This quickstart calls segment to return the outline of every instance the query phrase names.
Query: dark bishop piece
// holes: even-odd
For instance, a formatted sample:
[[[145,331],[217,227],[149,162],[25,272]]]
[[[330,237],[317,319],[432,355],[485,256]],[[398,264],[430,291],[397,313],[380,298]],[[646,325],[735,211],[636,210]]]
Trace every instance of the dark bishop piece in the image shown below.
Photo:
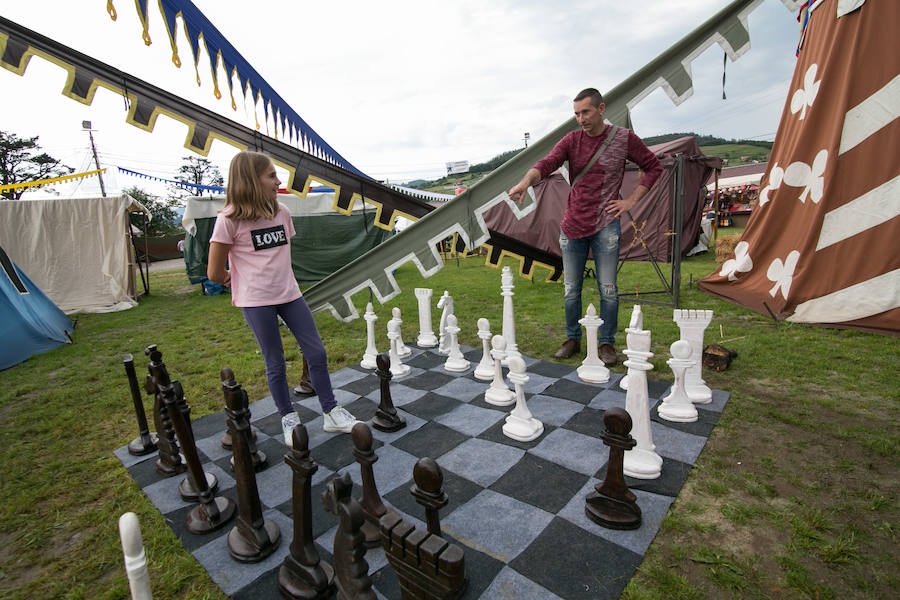
[[[414,482],[411,491],[417,502],[425,506],[428,525],[428,531],[421,530],[404,521],[395,512],[389,511],[380,522],[382,541],[388,560],[396,572],[401,585],[402,599],[455,600],[462,596],[466,587],[464,554],[461,548],[455,544],[450,544],[441,537],[438,510],[447,504],[448,498],[441,488],[443,476],[439,466],[431,459],[426,457],[419,460],[414,468]]]
[[[347,472],[329,481],[326,490],[321,496],[325,509],[341,518],[334,539],[333,552],[335,579],[338,590],[338,600],[376,600],[377,596],[372,589],[372,581],[368,574],[368,564],[364,557],[365,551],[364,538],[361,527],[366,519],[358,501],[352,497],[352,480]]]
[[[636,502],[636,497],[628,488],[625,482],[623,468],[624,452],[634,447],[637,443],[630,434],[632,423],[630,415],[622,408],[614,407],[605,411],[603,418],[605,429],[601,438],[610,449],[606,475],[604,482],[596,486],[594,492],[587,494],[585,510],[588,517],[597,524],[612,529],[626,530],[639,528],[642,521],[640,509]]]
[[[380,381],[380,402],[375,415],[372,420],[372,426],[380,431],[391,432],[404,428],[407,424],[405,418],[397,413],[392,400],[390,389],[390,381],[392,377],[390,370],[391,363],[388,353],[381,353],[376,358],[376,373]]]

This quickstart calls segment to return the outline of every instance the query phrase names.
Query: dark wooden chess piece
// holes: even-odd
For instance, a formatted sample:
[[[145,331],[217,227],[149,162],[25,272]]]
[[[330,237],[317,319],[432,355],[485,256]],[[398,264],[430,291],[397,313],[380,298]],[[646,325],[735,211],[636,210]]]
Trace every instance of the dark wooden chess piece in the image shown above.
[[[154,396],[154,421],[158,437],[157,443],[158,453],[156,464],[157,472],[167,477],[171,477],[187,471],[187,467],[181,459],[179,446],[176,440],[176,434],[158,382],[154,374],[155,370],[164,373],[165,385],[169,384],[168,374],[161,362],[161,356],[155,344],[145,348],[145,354],[151,357],[144,387],[146,393]],[[153,364],[158,360],[161,366]]]
[[[388,510],[383,503],[374,481],[373,464],[379,459],[373,449],[373,440],[371,431],[366,423],[360,422],[352,427],[351,436],[354,447],[353,454],[359,464],[362,483],[362,497],[359,503],[367,519],[360,528],[365,536],[365,544],[367,548],[378,547],[381,543],[379,528],[379,522],[381,518]]]
[[[364,557],[365,552],[364,537],[360,529],[365,520],[365,516],[359,502],[352,497],[352,481],[349,474],[345,472],[340,476],[333,478],[327,485],[326,490],[321,497],[326,509],[340,518],[340,522],[334,538],[333,548],[335,580],[338,591],[338,600],[376,600],[377,596],[372,589],[372,581],[368,574],[368,564]]]
[[[305,356],[302,361],[302,372],[300,385],[293,388],[294,394],[304,396],[311,396],[316,394],[315,390],[312,385],[309,370],[308,363]]]
[[[226,406],[242,406],[242,412],[246,412],[246,418],[248,426],[249,449],[254,471],[259,471],[264,467],[267,459],[265,454],[257,449],[255,441],[257,436],[249,424],[251,416],[249,409],[249,401],[246,391],[235,381],[234,374],[230,369],[226,368],[221,371],[220,376],[222,380],[222,388],[225,399]],[[220,441],[223,448],[231,450],[233,446],[231,430],[230,426]],[[234,452],[230,463],[234,469]]]
[[[442,489],[443,475],[436,462],[427,457],[419,460],[414,469],[415,484],[410,490],[419,503],[426,507],[428,526],[427,532],[406,523],[394,511],[390,511],[381,519],[380,530],[387,559],[397,573],[403,600],[455,600],[461,597],[467,588],[464,553],[458,545],[449,543],[441,537],[438,510],[447,504],[448,499]]]
[[[233,445],[233,461],[238,499],[238,516],[236,525],[227,535],[227,545],[229,553],[236,561],[247,563],[253,563],[261,561],[271,554],[280,544],[282,534],[276,523],[263,517],[251,448],[252,443],[250,431],[249,412],[247,408],[246,395],[235,381],[233,372],[225,367],[220,374],[225,392],[226,412]]]
[[[585,507],[586,515],[597,524],[612,529],[626,530],[640,527],[642,520],[641,511],[636,502],[636,497],[628,488],[625,481],[623,469],[624,452],[634,447],[637,443],[630,434],[632,426],[632,420],[628,412],[621,408],[615,407],[605,411],[603,418],[605,429],[601,438],[610,449],[606,475],[604,482],[595,486],[595,491],[588,494]]]
[[[372,426],[380,431],[391,432],[404,428],[407,424],[405,418],[399,414],[393,404],[390,389],[390,381],[392,377],[390,370],[390,358],[388,353],[381,353],[376,358],[376,373],[380,381],[380,403],[375,415],[372,420]]]
[[[129,453],[136,456],[140,456],[148,454],[157,449],[157,438],[156,434],[149,431],[148,424],[143,404],[142,396],[135,371],[133,358],[131,354],[125,354],[123,357],[124,366],[129,383],[139,429],[139,436],[132,441],[128,446]]]
[[[279,570],[278,583],[282,596],[292,599],[323,600],[333,597],[335,590],[333,568],[326,562],[321,560],[313,542],[312,531],[311,480],[313,475],[318,469],[318,464],[310,457],[308,433],[304,425],[298,424],[292,432],[292,448],[285,457],[285,461],[293,470],[292,485],[293,539],[290,550]]]

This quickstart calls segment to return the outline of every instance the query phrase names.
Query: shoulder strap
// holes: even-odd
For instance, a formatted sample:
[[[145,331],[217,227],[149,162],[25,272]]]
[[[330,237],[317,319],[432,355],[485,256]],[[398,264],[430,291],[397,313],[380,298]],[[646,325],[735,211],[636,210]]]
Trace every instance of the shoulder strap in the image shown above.
[[[571,187],[574,187],[576,183],[596,162],[611,143],[619,128],[611,123],[609,133],[593,155],[587,165],[579,172],[571,183]]]

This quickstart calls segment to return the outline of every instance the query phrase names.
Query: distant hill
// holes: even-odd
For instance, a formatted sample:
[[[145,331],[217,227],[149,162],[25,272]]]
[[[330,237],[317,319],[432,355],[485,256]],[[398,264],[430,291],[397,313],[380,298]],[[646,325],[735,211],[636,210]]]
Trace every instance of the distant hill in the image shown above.
[[[672,133],[642,138],[645,143],[649,146],[666,142],[683,137],[692,136],[696,138],[698,144],[702,147],[707,147],[729,145],[734,145],[755,146],[764,148],[768,151],[772,149],[773,142],[754,140],[748,140],[742,139],[738,140],[732,139],[728,140],[714,136],[697,134],[692,132],[686,133]]]

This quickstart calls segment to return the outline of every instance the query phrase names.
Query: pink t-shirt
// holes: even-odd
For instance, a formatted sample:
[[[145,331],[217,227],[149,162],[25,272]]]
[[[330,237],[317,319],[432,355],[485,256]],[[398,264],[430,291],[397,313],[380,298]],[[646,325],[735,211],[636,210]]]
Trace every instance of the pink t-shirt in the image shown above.
[[[239,307],[248,307],[284,304],[302,296],[292,269],[290,247],[290,239],[295,233],[289,210],[285,205],[279,203],[279,211],[273,219],[262,219],[254,221],[233,221],[224,211],[218,215],[210,241],[230,245],[228,257],[231,280],[232,304]]]

